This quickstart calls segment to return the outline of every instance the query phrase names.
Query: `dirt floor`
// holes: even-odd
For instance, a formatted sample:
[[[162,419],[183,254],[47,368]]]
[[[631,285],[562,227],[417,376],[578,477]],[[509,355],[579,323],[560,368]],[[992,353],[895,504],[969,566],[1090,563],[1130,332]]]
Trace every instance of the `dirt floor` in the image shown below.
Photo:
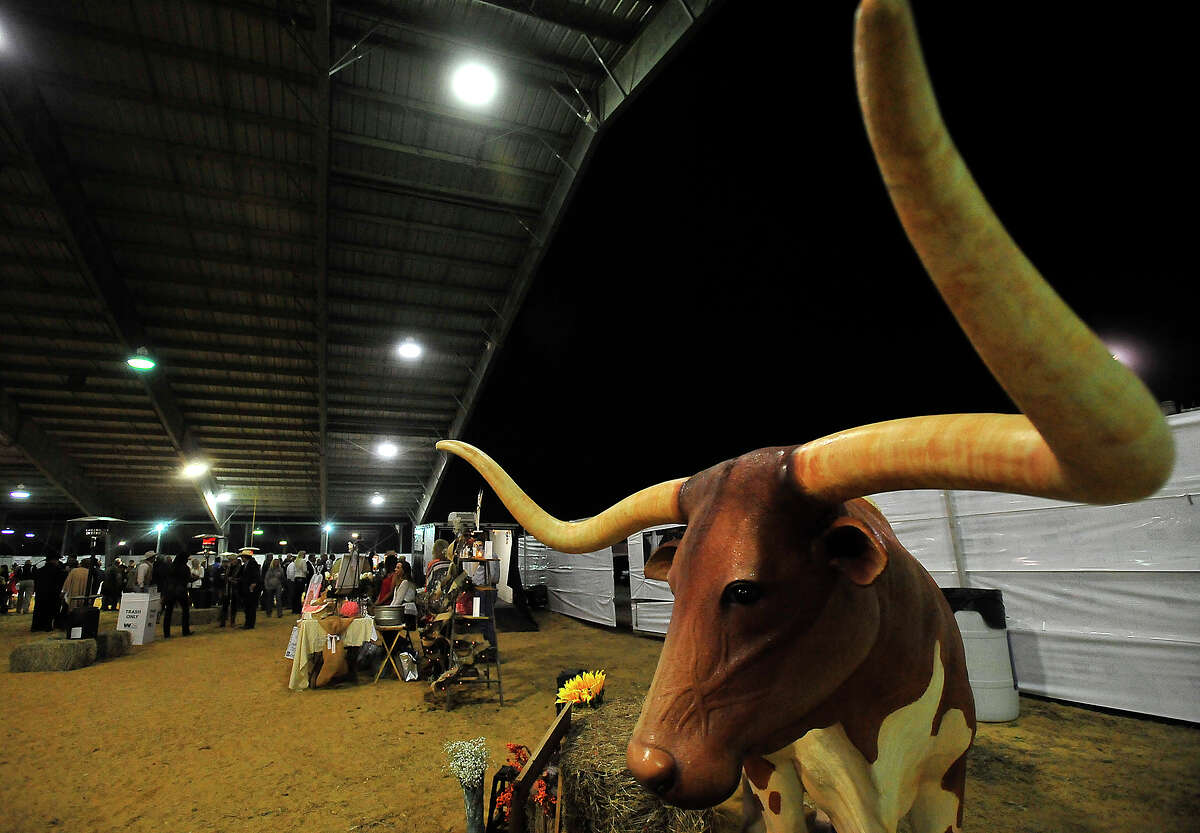
[[[506,741],[535,746],[553,717],[554,679],[561,668],[606,668],[611,691],[643,692],[655,668],[661,642],[582,624],[557,614],[539,614],[540,632],[501,633],[506,706],[478,695],[449,713],[426,702],[427,683],[386,682],[295,693],[285,687],[290,665],[282,658],[293,620],[261,618],[254,632],[202,626],[191,636],[134,648],[131,655],[67,673],[0,673],[6,743],[0,755],[0,831],[60,830],[186,833],[190,831],[404,831],[438,833],[465,829],[461,792],[443,768],[443,742],[485,735],[492,751],[493,769],[504,761]],[[982,725],[969,769],[966,830],[1052,833],[1195,830],[1200,813],[1200,731],[1196,727],[1113,715],[1024,697],[1019,721]],[[0,659],[25,640],[46,638],[28,633],[29,615],[0,617]],[[736,831],[740,815],[736,797],[722,807],[722,828]],[[112,627],[116,614],[104,613],[101,628]]]

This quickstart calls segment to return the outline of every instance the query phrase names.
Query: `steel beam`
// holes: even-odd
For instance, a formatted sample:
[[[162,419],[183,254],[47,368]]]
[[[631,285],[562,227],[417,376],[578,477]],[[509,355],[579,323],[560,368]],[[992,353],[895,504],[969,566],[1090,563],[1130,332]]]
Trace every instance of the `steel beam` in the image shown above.
[[[592,156],[599,128],[579,130],[566,164],[560,172],[558,182],[540,215],[525,257],[518,269],[507,299],[489,332],[491,339],[477,365],[447,437],[453,439],[460,437],[471,415],[493,366],[493,359],[506,337],[525,298],[568,203],[573,195],[580,174]],[[706,2],[696,2],[685,11],[669,4],[651,18],[634,41],[610,70],[616,81],[604,80],[601,85],[601,125],[606,125],[610,117],[639,89],[643,88],[649,76],[679,50],[686,36],[695,30],[699,19],[713,4]],[[441,485],[448,459],[443,452],[438,458],[415,514],[415,521],[422,522]]]
[[[40,428],[36,423],[24,416],[17,404],[4,391],[0,389],[0,433],[6,442],[18,448],[27,460],[49,481],[73,502],[85,514],[125,517],[125,511],[106,491],[88,477],[82,467],[65,452],[57,441]]]
[[[330,69],[332,65],[332,0],[321,0],[312,4],[316,14],[314,42],[317,63],[316,96],[317,125],[313,139],[316,168],[314,195],[316,206],[316,228],[317,242],[315,248],[318,314],[317,331],[317,369],[319,501],[319,520],[328,521],[328,444],[329,422],[328,418],[329,288],[329,193],[331,166],[332,120],[332,101]]]
[[[63,223],[65,242],[95,297],[102,301],[104,318],[122,343],[132,352],[140,347],[154,348],[136,309],[135,300],[120,275],[88,206],[85,192],[70,168],[68,155],[59,133],[32,77],[10,60],[0,64],[0,87],[15,135],[33,160]],[[162,427],[183,460],[204,456],[189,429],[167,381],[161,372],[155,371],[140,376]],[[210,473],[192,481],[214,523],[221,525],[213,506],[204,493],[216,494],[218,488]]]

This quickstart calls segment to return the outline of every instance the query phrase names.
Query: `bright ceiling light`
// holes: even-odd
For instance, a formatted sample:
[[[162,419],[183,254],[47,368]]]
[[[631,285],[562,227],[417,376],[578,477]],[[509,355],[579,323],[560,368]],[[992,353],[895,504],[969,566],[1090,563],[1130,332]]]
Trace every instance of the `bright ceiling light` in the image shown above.
[[[323,531],[327,534],[332,533],[334,526],[330,523],[326,523],[323,527]]]
[[[376,446],[376,451],[377,455],[383,458],[394,458],[397,454],[399,449],[395,444],[389,441],[385,441]]]
[[[263,530],[261,528],[257,528],[252,531],[253,536],[254,535],[261,535],[263,534]]]
[[[124,540],[120,540],[117,546],[125,546],[128,542]]]
[[[285,538],[284,540],[279,540],[278,543],[279,546],[285,546],[289,543],[288,542]]]
[[[461,66],[455,71],[451,79],[452,90],[461,102],[471,106],[479,107],[490,103],[496,95],[498,83],[495,73],[489,68],[477,63],[469,63]]]
[[[26,532],[23,537],[30,538],[34,538],[36,537],[35,533],[31,532]]]
[[[32,495],[23,484],[19,484],[16,489],[9,492],[11,498],[21,500],[27,499]]]
[[[157,363],[149,354],[148,350],[144,347],[139,347],[135,354],[126,359],[127,365],[139,372],[147,372],[155,368]]]
[[[374,493],[370,498],[370,503],[377,506],[384,503],[384,497],[379,493]]]
[[[194,479],[199,477],[206,473],[209,469],[209,463],[202,461],[192,461],[185,465],[182,471],[182,476],[190,479]]]
[[[218,503],[223,503],[232,500],[232,494],[226,491],[223,491],[215,496],[214,500]]]
[[[15,530],[11,528],[5,528],[2,530],[0,530],[0,534],[6,535],[10,535],[15,534]]]
[[[405,339],[397,348],[397,352],[400,357],[409,360],[414,360],[418,358],[422,355],[423,349],[421,345],[411,339]]]
[[[157,533],[161,533],[166,529],[167,525],[165,522],[159,522],[153,526],[153,531]]]
[[[351,535],[352,538],[355,539],[359,538],[359,533],[357,532],[352,532]]]

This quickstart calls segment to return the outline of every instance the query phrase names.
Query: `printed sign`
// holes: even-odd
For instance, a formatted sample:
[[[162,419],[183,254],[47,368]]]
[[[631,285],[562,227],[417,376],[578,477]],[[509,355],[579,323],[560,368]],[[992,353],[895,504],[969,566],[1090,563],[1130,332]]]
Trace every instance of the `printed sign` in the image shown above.
[[[298,625],[293,627],[287,648],[285,652],[284,657],[289,660],[294,660],[298,644],[300,629]]]

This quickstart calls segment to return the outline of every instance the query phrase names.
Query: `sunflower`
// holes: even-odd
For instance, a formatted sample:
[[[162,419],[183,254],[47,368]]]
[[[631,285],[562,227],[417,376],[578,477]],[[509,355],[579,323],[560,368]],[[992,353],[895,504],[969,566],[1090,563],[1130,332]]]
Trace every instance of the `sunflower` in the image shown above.
[[[559,690],[556,702],[569,703],[591,704],[599,698],[604,688],[606,676],[604,669],[596,672],[584,672],[568,680]]]

